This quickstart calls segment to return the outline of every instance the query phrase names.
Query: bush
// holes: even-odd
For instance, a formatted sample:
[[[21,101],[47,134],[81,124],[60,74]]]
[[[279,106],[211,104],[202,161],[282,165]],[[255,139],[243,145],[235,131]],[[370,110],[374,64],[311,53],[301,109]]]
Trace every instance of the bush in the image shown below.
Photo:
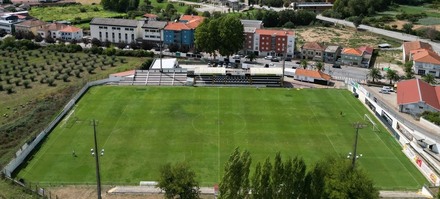
[[[88,11],[87,10],[87,9],[83,7],[82,7],[78,10],[81,10],[79,11],[83,13]]]
[[[440,112],[432,112],[426,111],[422,113],[422,117],[431,122],[437,125],[440,125]]]
[[[26,80],[23,82],[24,87],[27,88],[31,88],[30,83],[30,81]]]

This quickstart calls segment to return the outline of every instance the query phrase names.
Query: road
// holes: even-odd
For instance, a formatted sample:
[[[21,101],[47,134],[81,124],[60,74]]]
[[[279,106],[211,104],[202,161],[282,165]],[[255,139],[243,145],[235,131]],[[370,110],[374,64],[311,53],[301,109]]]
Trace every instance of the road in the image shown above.
[[[367,30],[368,31],[378,34],[393,38],[404,41],[415,41],[417,40],[428,43],[432,46],[434,51],[435,51],[440,54],[440,44],[435,42],[412,35],[399,32],[391,31],[383,29],[373,27],[365,25],[359,25],[359,29]],[[342,20],[333,18],[325,17],[321,15],[317,15],[316,18],[323,21],[331,22],[336,24],[340,24],[351,27],[355,27],[353,23],[345,20]]]

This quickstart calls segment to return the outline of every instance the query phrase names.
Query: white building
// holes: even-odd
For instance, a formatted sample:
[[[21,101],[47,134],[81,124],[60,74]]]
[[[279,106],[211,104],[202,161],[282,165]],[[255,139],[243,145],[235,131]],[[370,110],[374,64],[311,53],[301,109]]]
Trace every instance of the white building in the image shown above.
[[[69,41],[74,40],[81,40],[83,36],[83,32],[82,29],[72,26],[68,26],[58,31],[58,36],[60,36],[56,38],[61,38],[61,39]]]
[[[167,22],[161,21],[147,21],[142,27],[142,38],[143,40],[155,43],[161,42],[160,41],[162,37],[162,41],[164,37],[164,32],[163,30],[164,28],[167,24]]]
[[[430,50],[423,49],[418,51],[417,50],[414,54],[410,54],[413,61],[413,68],[415,73],[419,75],[423,75],[430,74],[438,78],[440,78],[440,56],[434,52]]]
[[[4,16],[0,16],[0,30],[3,30],[7,32],[7,33],[11,33],[15,32],[14,25],[16,23],[20,22],[17,16],[11,15],[2,15]]]
[[[141,37],[143,35],[141,32],[144,21],[131,20],[125,19],[103,18],[93,18],[90,23],[90,27],[91,37],[97,39],[101,41],[108,41],[114,43],[126,43],[128,44],[132,42],[136,42],[136,39]]]

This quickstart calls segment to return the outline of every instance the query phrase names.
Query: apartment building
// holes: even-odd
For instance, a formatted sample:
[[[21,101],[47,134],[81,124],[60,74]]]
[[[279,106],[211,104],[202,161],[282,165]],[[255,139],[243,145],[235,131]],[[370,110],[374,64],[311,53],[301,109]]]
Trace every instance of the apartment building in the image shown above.
[[[108,41],[112,43],[126,43],[128,44],[132,42],[136,42],[136,39],[141,37],[142,33],[141,32],[144,22],[142,21],[124,19],[104,18],[93,18],[90,23],[90,27],[91,37],[97,39],[101,41]]]
[[[254,53],[259,56],[266,56],[270,55],[275,56],[279,56],[281,57],[285,55],[288,57],[293,57],[294,53],[295,41],[295,35],[293,31],[277,30],[260,29],[256,29],[255,31],[253,45]]]

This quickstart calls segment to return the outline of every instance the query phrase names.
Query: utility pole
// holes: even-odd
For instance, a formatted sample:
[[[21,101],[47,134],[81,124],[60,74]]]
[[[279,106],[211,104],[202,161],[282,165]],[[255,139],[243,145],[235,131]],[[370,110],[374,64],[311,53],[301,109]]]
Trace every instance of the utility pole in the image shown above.
[[[162,67],[162,44],[163,46],[162,42],[163,44],[162,37],[163,29],[159,29],[160,37],[160,43],[159,41],[160,49],[160,70],[161,74],[163,70]]]
[[[99,161],[99,157],[97,147],[97,143],[96,128],[96,124],[95,120],[93,120],[94,138],[94,153],[96,166],[96,170],[97,186],[97,197],[98,199],[102,199],[101,194],[101,182],[100,178]]]
[[[352,159],[352,169],[356,168],[355,167],[355,163],[357,158],[358,158],[357,153],[357,149],[358,139],[359,129],[365,128],[364,127],[365,125],[359,122],[355,122],[357,123],[354,123],[354,127],[356,130],[355,140],[354,145],[354,149]]]

